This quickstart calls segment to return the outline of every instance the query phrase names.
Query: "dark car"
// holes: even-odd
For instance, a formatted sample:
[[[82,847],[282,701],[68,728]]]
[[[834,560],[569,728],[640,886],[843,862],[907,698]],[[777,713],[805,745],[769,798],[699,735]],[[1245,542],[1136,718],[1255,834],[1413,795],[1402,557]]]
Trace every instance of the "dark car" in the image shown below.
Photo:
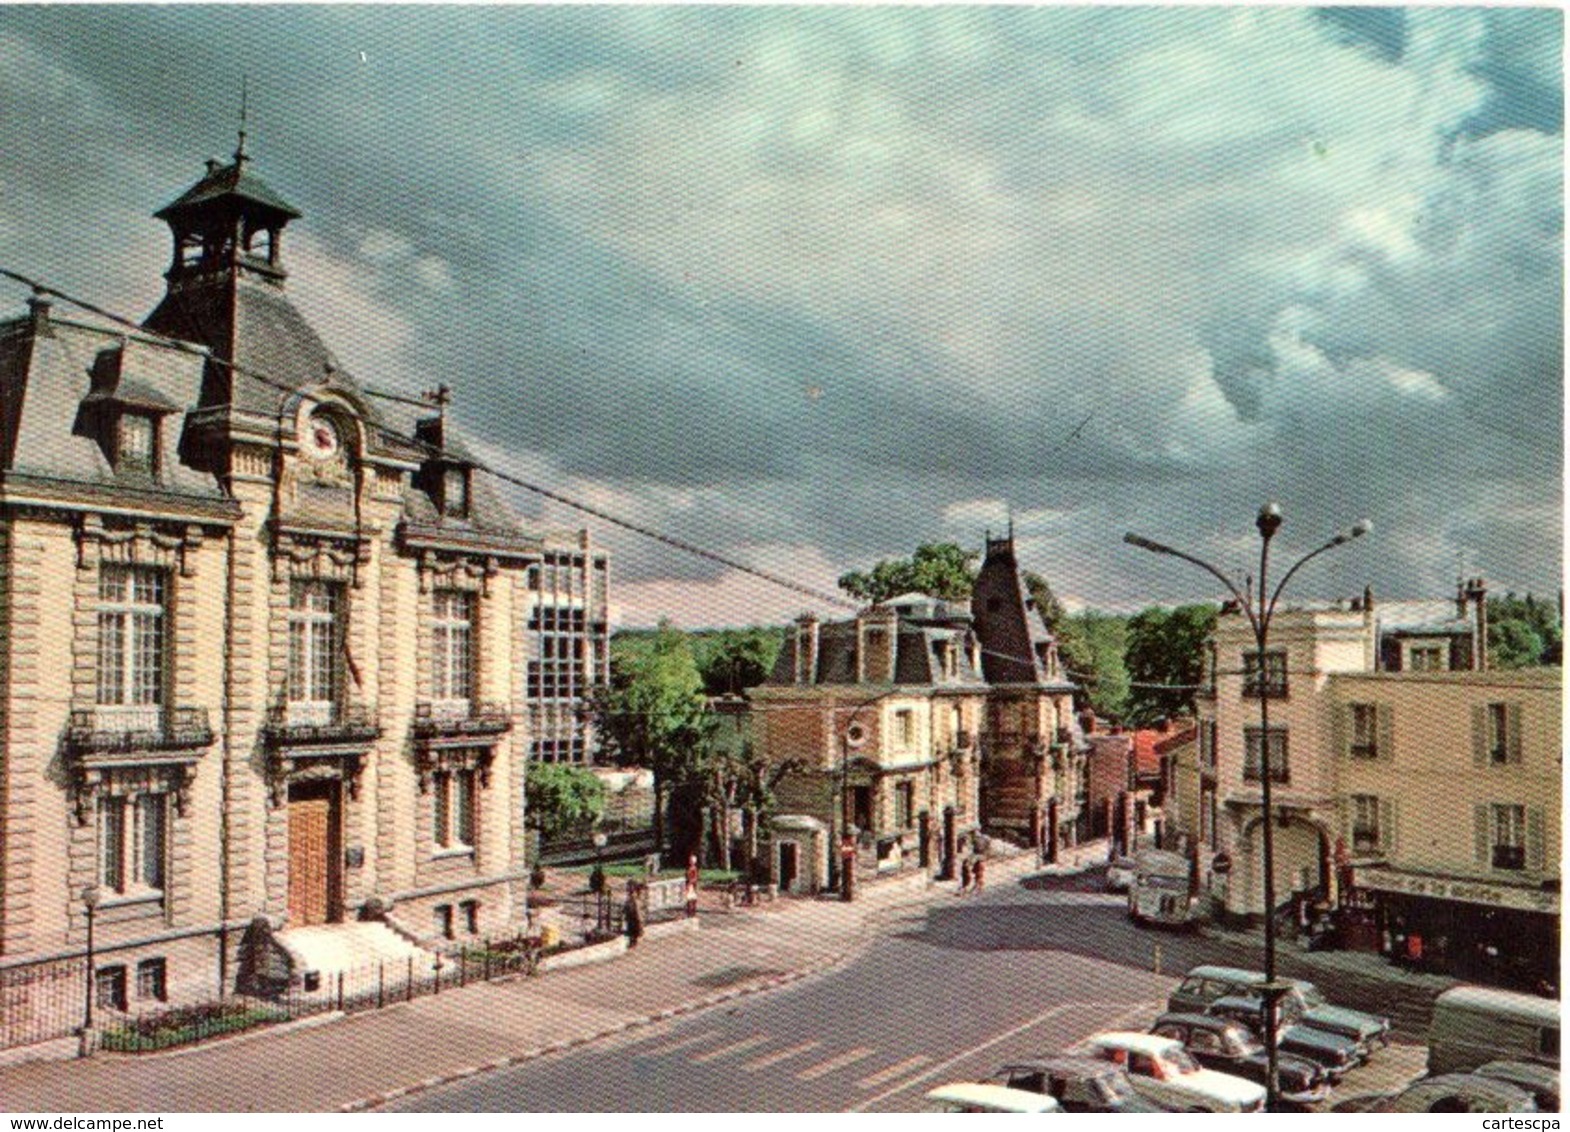
[[[989,1080],[1014,1089],[1041,1093],[1054,1097],[1065,1112],[1101,1112],[1144,1113],[1168,1111],[1135,1091],[1124,1070],[1104,1060],[1085,1056],[1064,1055],[1040,1060],[1011,1063],[998,1070]]]
[[[1280,1001],[1281,1017],[1287,1022],[1351,1037],[1360,1043],[1364,1061],[1375,1042],[1387,1045],[1390,1024],[1387,1018],[1330,1004],[1313,982],[1290,978],[1281,980],[1289,986]],[[1213,965],[1202,965],[1192,969],[1169,997],[1167,1011],[1205,1012],[1210,1004],[1223,997],[1260,998],[1259,987],[1267,981],[1263,972]]]
[[[1166,1013],[1157,1018],[1150,1032],[1180,1040],[1193,1058],[1205,1067],[1264,1084],[1268,1073],[1268,1060],[1262,1043],[1247,1027],[1234,1020],[1210,1015],[1187,1013]],[[1313,1105],[1325,1100],[1330,1091],[1329,1076],[1322,1065],[1312,1060],[1286,1053],[1278,1053],[1277,1066],[1280,1095],[1294,1105]]]
[[[1506,1113],[1538,1111],[1531,1094],[1506,1082],[1475,1074],[1456,1073],[1418,1080],[1399,1093],[1353,1097],[1334,1105],[1332,1112],[1398,1113],[1405,1112]]]
[[[1559,1071],[1549,1066],[1534,1063],[1505,1060],[1488,1062],[1472,1072],[1476,1075],[1501,1080],[1524,1090],[1533,1096],[1539,1110],[1545,1112],[1560,1112],[1560,1098]]]
[[[1367,1052],[1376,1041],[1382,1046],[1389,1046],[1390,1020],[1386,1017],[1330,1004],[1315,984],[1305,980],[1291,978],[1284,980],[1294,987],[1294,998],[1301,1004],[1303,1014],[1292,1021],[1311,1027],[1353,1038],[1362,1044]]]
[[[1363,1050],[1359,1043],[1350,1038],[1300,1025],[1282,1025],[1277,1030],[1277,1051],[1312,1060],[1322,1067],[1333,1082],[1338,1082],[1353,1068],[1364,1061]],[[1205,1013],[1239,1022],[1260,1039],[1263,1035],[1263,1009],[1258,998],[1230,996],[1215,1000]]]

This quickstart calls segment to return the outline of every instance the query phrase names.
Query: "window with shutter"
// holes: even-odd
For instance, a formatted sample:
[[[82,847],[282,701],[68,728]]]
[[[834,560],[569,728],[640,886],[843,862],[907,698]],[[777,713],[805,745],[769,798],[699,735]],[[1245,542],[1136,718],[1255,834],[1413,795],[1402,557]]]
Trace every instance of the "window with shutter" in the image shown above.
[[[1534,807],[1527,811],[1525,850],[1526,867],[1535,871],[1541,871],[1545,868],[1544,817],[1542,809]]]

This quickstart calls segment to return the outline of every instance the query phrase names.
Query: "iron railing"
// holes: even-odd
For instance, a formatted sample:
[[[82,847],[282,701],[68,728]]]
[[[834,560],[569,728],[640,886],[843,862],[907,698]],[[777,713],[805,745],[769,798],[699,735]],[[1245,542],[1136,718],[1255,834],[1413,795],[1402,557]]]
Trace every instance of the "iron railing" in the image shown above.
[[[68,749],[81,754],[126,753],[145,751],[197,749],[211,745],[214,735],[206,707],[176,707],[124,713],[102,708],[72,709],[65,739]]]
[[[505,734],[513,726],[508,705],[494,702],[469,701],[452,703],[417,703],[413,729],[415,738],[425,740],[450,737],[489,736]]]
[[[342,743],[371,743],[380,737],[381,731],[374,712],[361,703],[336,706],[325,718],[298,715],[286,704],[272,707],[262,730],[265,739],[275,745],[300,745]]]

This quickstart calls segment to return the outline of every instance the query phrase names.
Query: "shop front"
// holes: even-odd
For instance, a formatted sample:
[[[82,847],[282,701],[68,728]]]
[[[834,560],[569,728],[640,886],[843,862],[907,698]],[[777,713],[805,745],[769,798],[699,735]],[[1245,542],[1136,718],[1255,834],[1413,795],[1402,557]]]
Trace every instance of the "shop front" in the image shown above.
[[[1473,982],[1509,987],[1539,993],[1557,993],[1559,978],[1559,890],[1510,886],[1481,881],[1372,868],[1358,868],[1345,902],[1369,922],[1371,936],[1391,962],[1417,970],[1445,974]]]

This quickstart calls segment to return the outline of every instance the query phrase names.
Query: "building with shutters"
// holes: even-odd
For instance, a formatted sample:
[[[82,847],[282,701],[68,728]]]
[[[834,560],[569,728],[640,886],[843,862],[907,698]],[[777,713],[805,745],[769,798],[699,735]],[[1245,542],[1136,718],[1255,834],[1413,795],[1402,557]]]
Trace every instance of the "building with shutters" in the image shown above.
[[[1455,600],[1377,603],[1368,591],[1359,599],[1278,609],[1262,668],[1247,620],[1236,609],[1222,612],[1210,644],[1208,685],[1198,698],[1198,743],[1173,764],[1175,804],[1166,813],[1175,831],[1198,850],[1206,884],[1223,916],[1256,918],[1263,913],[1261,776],[1269,766],[1275,812],[1275,890],[1282,908],[1320,902],[1341,908],[1349,943],[1406,961],[1411,948],[1422,966],[1501,981],[1529,982],[1525,970],[1558,966],[1561,696],[1559,670],[1492,671],[1487,668],[1486,590],[1476,578],[1459,584]],[[1233,863],[1226,875],[1214,875],[1209,866],[1222,853]],[[1269,697],[1270,731],[1260,728],[1260,697]]]
[[[1561,859],[1562,674],[1557,668],[1507,671],[1338,674],[1330,678],[1326,696],[1337,785],[1339,886],[1351,945],[1385,952],[1397,961],[1475,981],[1510,984],[1529,989],[1558,984]]]
[[[452,432],[445,390],[425,408],[372,400],[290,302],[282,244],[298,212],[256,176],[242,139],[231,163],[212,161],[195,184],[157,214],[172,234],[166,293],[139,332],[77,318],[37,296],[25,316],[0,325],[0,992],[10,972],[50,959],[80,970],[87,929],[86,893],[96,896],[96,998],[107,1011],[210,996],[264,969],[296,974],[311,961],[297,932],[373,917],[428,945],[517,925],[525,912],[524,759],[583,760],[587,745],[574,701],[606,671],[607,561],[582,532],[556,539],[528,532]],[[7,1020],[26,1020],[9,995]]]

